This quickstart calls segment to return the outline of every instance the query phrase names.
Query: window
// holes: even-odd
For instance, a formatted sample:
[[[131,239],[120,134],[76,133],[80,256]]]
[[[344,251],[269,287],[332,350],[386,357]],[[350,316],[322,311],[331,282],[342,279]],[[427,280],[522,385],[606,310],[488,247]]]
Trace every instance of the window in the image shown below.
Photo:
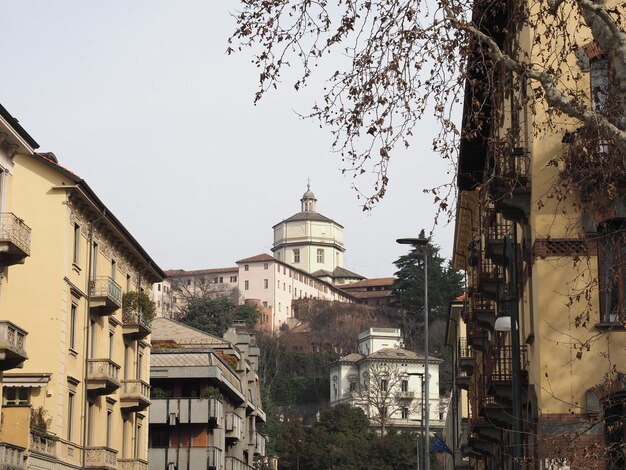
[[[92,248],[92,257],[91,261],[92,265],[92,278],[95,278],[97,274],[97,268],[98,248],[98,244],[94,242]]]
[[[408,380],[404,379],[401,382],[401,391],[404,392],[408,392],[408,384],[409,386]]]
[[[214,283],[218,283],[218,277],[215,277],[214,279]]]
[[[116,277],[117,266],[115,260],[111,260],[111,279],[115,281]]]
[[[190,286],[191,284],[191,279],[187,279],[187,286]]]
[[[279,301],[278,307],[278,311],[281,312],[281,304]]]
[[[66,436],[68,441],[72,442],[73,428],[74,402],[75,396],[75,391],[69,391],[68,396],[67,420],[67,434]]]
[[[268,279],[264,279],[264,288],[267,289],[269,288],[269,281]]]
[[[268,307],[268,303],[267,301],[263,301],[263,307]]]
[[[387,418],[387,406],[381,406],[379,409],[379,413],[381,418],[383,419]]]
[[[357,389],[357,385],[356,381],[352,380],[349,383],[349,391],[351,392],[355,392]]]
[[[76,303],[72,303],[70,309],[69,342],[69,349],[75,350],[76,329],[77,307]]]
[[[268,270],[269,268],[269,263],[265,262],[267,263],[264,263],[264,270]]]
[[[107,447],[111,447],[112,423],[112,413],[113,413],[111,409],[107,410],[106,432],[106,445]]]
[[[250,265],[246,264],[244,266],[244,271],[249,271],[249,266]]]
[[[219,283],[223,283],[223,278],[221,275],[219,278]]]
[[[232,283],[237,282],[237,276],[230,276],[230,282]]]
[[[4,405],[9,406],[13,406],[28,405],[30,402],[30,387],[6,387],[6,385],[3,389],[4,400],[3,401]]]
[[[387,391],[388,383],[387,379],[381,379],[380,382],[380,390],[383,391]]]
[[[401,415],[402,419],[409,419],[409,409],[405,407],[403,408],[402,409],[402,413]]]
[[[158,284],[157,287],[158,292],[161,292],[161,284]]]
[[[131,290],[131,277],[129,273],[126,278],[126,292],[130,292]]]
[[[293,252],[293,262],[296,263],[300,263],[300,250],[298,249],[294,249]]]
[[[600,323],[617,323],[623,321],[624,313],[626,286],[626,222],[608,224],[599,230],[598,254],[600,274]]]
[[[244,290],[249,290],[249,282],[250,281],[246,280],[244,282]]]
[[[115,331],[111,330],[109,332],[109,359],[112,360],[113,360],[114,348],[114,332]]]
[[[324,263],[324,250],[322,249],[317,249],[317,262],[320,263]]]
[[[74,265],[79,263],[80,243],[80,227],[78,224],[74,224],[73,248],[73,261]]]
[[[283,290],[286,291],[286,284],[287,283],[283,282]]]

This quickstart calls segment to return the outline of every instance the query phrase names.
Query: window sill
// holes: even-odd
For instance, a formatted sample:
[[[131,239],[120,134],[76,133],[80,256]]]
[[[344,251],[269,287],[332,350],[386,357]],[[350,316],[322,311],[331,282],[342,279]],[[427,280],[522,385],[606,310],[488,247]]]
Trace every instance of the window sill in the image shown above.
[[[595,326],[598,330],[605,331],[609,330],[616,331],[626,331],[626,330],[625,326],[621,323],[603,322],[599,322],[601,323],[596,323]]]

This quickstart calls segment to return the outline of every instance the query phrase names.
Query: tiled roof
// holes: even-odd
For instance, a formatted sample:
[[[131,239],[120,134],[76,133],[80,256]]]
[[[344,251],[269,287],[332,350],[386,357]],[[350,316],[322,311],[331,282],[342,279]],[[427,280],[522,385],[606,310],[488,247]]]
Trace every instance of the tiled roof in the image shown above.
[[[238,272],[239,267],[229,267],[225,268],[216,268],[197,270],[191,270],[189,271],[181,269],[176,269],[166,270],[165,273],[168,277],[196,276],[198,275],[219,273],[232,272]]]
[[[340,358],[339,358],[337,362],[357,362],[365,358],[366,357],[362,355],[357,353],[352,353]]]
[[[264,253],[258,255],[247,258],[242,259],[236,262],[237,264],[242,263],[250,262],[267,261],[277,261],[274,257],[268,254]]]
[[[349,293],[353,296],[359,299],[372,298],[389,297],[393,296],[393,292],[389,290],[380,290],[376,291],[350,291]]]
[[[172,341],[182,346],[192,346],[213,345],[224,344],[227,342],[222,339],[170,319],[162,317],[158,317],[153,320],[151,330],[152,328],[151,338],[153,342],[162,341]]]
[[[207,366],[211,365],[210,362],[209,353],[175,353],[170,351],[166,354],[161,354],[157,352],[150,355],[150,363],[151,367],[174,367],[197,366]]]
[[[352,283],[341,287],[346,290],[350,289],[354,289],[367,287],[382,286],[391,286],[395,282],[396,278],[394,277],[388,277],[384,278],[374,278],[366,279]]]
[[[346,277],[351,278],[357,278],[364,279],[364,276],[362,276],[356,273],[342,267],[337,267],[333,272],[333,276],[336,278]]]

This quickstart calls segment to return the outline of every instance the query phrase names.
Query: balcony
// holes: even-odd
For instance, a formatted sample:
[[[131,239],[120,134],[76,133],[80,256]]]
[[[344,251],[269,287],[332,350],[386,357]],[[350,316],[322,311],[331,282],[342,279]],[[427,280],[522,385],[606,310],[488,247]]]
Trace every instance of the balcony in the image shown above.
[[[9,370],[20,366],[28,357],[25,348],[25,341],[27,333],[16,325],[8,321],[0,321],[0,370]]]
[[[86,447],[85,452],[85,468],[89,469],[108,470],[117,470],[117,450],[106,447]]]
[[[473,293],[470,298],[470,307],[472,320],[477,323],[480,327],[493,332],[495,321],[495,303],[482,295],[478,293]]]
[[[148,470],[148,462],[140,459],[131,458],[129,459],[118,459],[117,461],[118,467],[117,465],[118,470]]]
[[[129,311],[123,310],[123,334],[131,339],[135,339],[138,340],[147,337],[151,332],[150,324],[151,322],[146,319],[141,311]]]
[[[90,308],[93,313],[103,315],[109,315],[122,306],[122,291],[121,286],[114,281],[111,277],[107,276],[97,277],[91,281],[90,290]]]
[[[232,441],[233,440],[238,441],[242,439],[243,426],[242,418],[233,412],[227,412],[226,415],[225,438]]]
[[[504,265],[505,261],[505,236],[509,235],[511,231],[511,224],[507,223],[499,223],[494,221],[488,225],[485,242],[485,252],[487,257],[499,265]]]
[[[486,299],[494,301],[499,299],[503,282],[501,269],[492,260],[487,257],[485,252],[481,251],[479,256],[478,271],[478,292]]]
[[[0,442],[0,470],[21,470],[26,468],[24,460],[24,455],[25,449],[21,447],[2,442]]]
[[[222,427],[224,418],[224,411],[222,402],[216,398],[170,398],[168,399],[153,399],[150,406],[150,424],[165,424],[174,425],[178,423],[183,424],[191,423],[204,424],[210,423],[217,427]]]
[[[513,390],[513,373],[512,369],[513,363],[513,352],[511,346],[499,346],[491,349],[487,359],[487,369],[488,375],[487,386],[487,391],[502,402],[511,403]],[[520,362],[520,373],[519,382],[523,391],[527,388],[523,386],[528,383],[528,373],[523,368],[526,363],[527,349],[527,345],[520,345],[520,356],[518,359]]]
[[[0,213],[0,266],[8,266],[22,263],[26,257],[30,256],[31,236],[31,229],[19,218],[11,213]]]
[[[225,470],[249,470],[250,468],[246,463],[234,457],[227,456],[225,459]]]
[[[415,391],[398,391],[396,395],[396,398],[400,400],[413,400],[415,397]]]
[[[56,459],[57,455],[57,441],[56,436],[51,435],[44,432],[31,431],[30,436],[30,441],[29,452],[31,453],[38,454],[48,459]]]
[[[180,469],[223,470],[224,466],[224,451],[216,447],[189,447],[177,448],[172,447],[168,448],[149,448],[148,468],[151,470],[162,470],[174,467]],[[118,465],[118,468],[125,468]]]
[[[98,395],[107,395],[118,389],[120,386],[119,376],[120,366],[109,359],[88,359],[88,365],[87,384],[88,392]]]
[[[467,338],[461,337],[463,338],[459,338],[458,347],[458,365],[460,370],[467,372],[470,376],[474,369],[475,363],[474,357],[474,353],[471,347],[469,346]]]
[[[256,433],[256,438],[254,454],[257,455],[261,456],[265,456],[266,448],[266,437],[258,433]]]
[[[476,322],[472,322],[467,325],[467,335],[468,333],[467,341],[468,345],[475,350],[483,352],[488,349],[489,341],[489,332],[484,330],[478,326]]]
[[[120,399],[121,409],[128,411],[138,411],[145,410],[150,404],[150,385],[142,380],[122,380],[122,389]]]
[[[496,176],[493,178],[489,188],[497,212],[501,213],[505,219],[521,223],[526,220],[530,212],[530,154],[523,148],[511,148],[509,155],[501,155],[498,159],[498,167],[496,170]]]

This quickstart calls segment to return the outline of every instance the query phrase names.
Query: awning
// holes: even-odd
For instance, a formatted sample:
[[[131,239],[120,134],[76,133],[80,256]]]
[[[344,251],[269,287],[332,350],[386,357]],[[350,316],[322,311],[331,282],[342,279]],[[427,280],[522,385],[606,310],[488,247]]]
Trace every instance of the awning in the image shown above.
[[[2,380],[3,387],[43,387],[47,385],[50,379],[51,374],[47,373],[43,374],[14,374],[4,373]]]

